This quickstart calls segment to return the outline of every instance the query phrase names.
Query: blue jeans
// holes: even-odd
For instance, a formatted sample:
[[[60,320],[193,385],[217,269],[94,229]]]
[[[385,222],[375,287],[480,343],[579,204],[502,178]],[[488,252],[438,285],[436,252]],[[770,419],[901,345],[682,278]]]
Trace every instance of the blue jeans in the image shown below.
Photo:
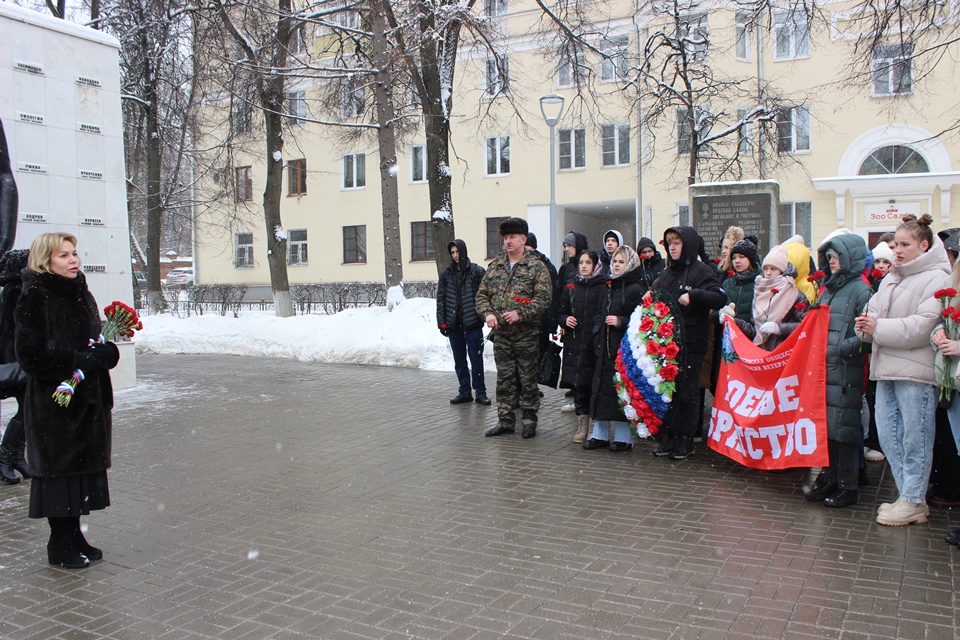
[[[936,425],[935,416],[938,388],[932,385],[902,380],[894,381],[881,380],[877,382],[876,420],[880,444],[889,464],[901,498],[912,503],[924,503],[931,471],[933,447]]]
[[[471,396],[471,368],[473,389],[477,397],[486,396],[483,363],[484,340],[482,329],[466,330],[459,328],[453,328],[448,336],[454,357],[455,369],[459,382],[458,396]],[[470,363],[468,368],[467,359],[468,355]]]
[[[600,440],[609,440],[610,428],[614,429],[613,441],[616,442],[632,443],[633,440],[629,423],[623,421],[593,420],[593,429],[591,437]]]

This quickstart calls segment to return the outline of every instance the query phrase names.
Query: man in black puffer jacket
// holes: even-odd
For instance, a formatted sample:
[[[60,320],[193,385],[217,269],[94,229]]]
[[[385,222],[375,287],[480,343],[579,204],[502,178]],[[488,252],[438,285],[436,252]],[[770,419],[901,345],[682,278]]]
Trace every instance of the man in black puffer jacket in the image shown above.
[[[476,293],[485,273],[483,268],[469,260],[465,241],[456,238],[447,246],[452,262],[440,275],[437,292],[437,321],[440,332],[449,339],[454,358],[459,384],[458,395],[450,400],[451,404],[467,403],[473,400],[471,393],[471,378],[476,402],[483,405],[490,405],[485,386],[483,363],[484,338],[482,332],[483,322],[476,311]]]
[[[564,259],[563,263],[558,270],[559,283],[561,287],[574,282],[579,274],[579,266],[578,262],[580,254],[589,248],[587,238],[581,233],[575,231],[571,231],[563,238]]]
[[[657,288],[671,298],[671,308],[683,321],[682,341],[680,354],[681,374],[672,402],[674,414],[669,425],[665,424],[657,435],[660,445],[652,452],[658,456],[667,456],[675,460],[682,460],[694,452],[693,440],[699,421],[699,383],[700,373],[707,350],[707,332],[712,329],[709,319],[710,309],[718,309],[726,304],[726,297],[721,287],[715,265],[708,265],[700,260],[702,239],[692,226],[678,226],[667,229],[664,234],[664,243],[667,247],[669,256],[666,269],[660,275]]]

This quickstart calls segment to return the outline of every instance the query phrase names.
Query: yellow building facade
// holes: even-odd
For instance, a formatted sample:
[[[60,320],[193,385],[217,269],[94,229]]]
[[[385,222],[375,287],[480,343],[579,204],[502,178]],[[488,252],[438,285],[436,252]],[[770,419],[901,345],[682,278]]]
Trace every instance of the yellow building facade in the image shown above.
[[[540,249],[559,264],[561,238],[568,230],[582,231],[596,249],[606,229],[619,229],[631,245],[643,234],[658,240],[667,226],[690,222],[684,132],[670,112],[651,125],[642,124],[655,99],[625,83],[649,38],[668,21],[628,2],[597,2],[597,27],[605,36],[582,59],[595,75],[587,92],[570,85],[569,68],[558,63],[557,40],[533,0],[491,0],[483,4],[499,34],[497,45],[507,58],[508,80],[498,75],[485,49],[466,41],[458,58],[452,131],[453,213],[457,237],[466,241],[471,259],[483,263],[500,249],[495,225],[502,216],[524,216],[539,239]],[[843,226],[863,236],[873,247],[879,234],[894,229],[904,213],[932,213],[936,230],[960,225],[960,171],[952,165],[960,150],[954,138],[937,135],[953,126],[956,111],[954,67],[946,62],[919,80],[912,75],[910,55],[901,49],[876,51],[867,72],[852,73],[853,40],[838,4],[830,22],[808,24],[787,10],[763,17],[760,25],[749,24],[734,5],[718,2],[697,7],[697,32],[710,40],[704,59],[716,77],[743,82],[736,103],[706,105],[712,110],[735,113],[753,108],[761,86],[787,106],[768,127],[765,141],[757,124],[716,144],[720,150],[743,144],[741,181],[772,180],[780,183],[780,217],[772,238],[800,233],[813,248],[831,231]],[[341,131],[306,121],[288,127],[284,153],[283,231],[288,242],[290,284],[384,280],[383,234],[376,138],[370,135],[345,142]],[[197,283],[269,284],[264,223],[256,214],[264,184],[264,166],[258,155],[237,154],[232,168],[248,221],[231,229],[208,225],[197,215]],[[425,141],[421,132],[401,141],[397,161],[404,281],[429,281],[437,279],[429,231],[431,214],[424,173]],[[556,236],[550,240],[550,136],[538,99],[551,92],[565,97],[564,111],[556,128]],[[309,120],[319,86],[304,80],[290,91],[287,112]],[[601,60],[595,51],[614,46],[620,56]],[[307,41],[314,52],[323,48],[322,34]],[[492,98],[488,92],[507,80],[506,93]],[[716,122],[715,131],[730,123]]]

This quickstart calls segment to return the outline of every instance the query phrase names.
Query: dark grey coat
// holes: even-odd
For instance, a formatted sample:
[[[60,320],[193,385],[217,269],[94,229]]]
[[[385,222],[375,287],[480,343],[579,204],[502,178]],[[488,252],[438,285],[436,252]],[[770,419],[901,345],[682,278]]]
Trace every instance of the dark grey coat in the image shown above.
[[[576,280],[561,289],[559,307],[558,322],[565,331],[563,339],[563,355],[560,388],[589,387],[592,383],[596,358],[594,340],[595,323],[597,319],[597,312],[604,297],[606,277],[602,273],[590,278],[577,277]],[[565,323],[571,315],[578,321],[575,329],[568,328]],[[568,287],[574,285],[572,292]]]
[[[830,307],[830,313],[826,360],[826,395],[828,438],[845,444],[858,445],[862,443],[861,402],[867,354],[871,344],[861,342],[855,331],[855,318],[862,313],[873,293],[871,287],[860,277],[865,267],[867,245],[859,235],[844,234],[834,237],[818,249],[819,269],[827,274],[821,287],[820,303]],[[831,273],[826,253],[831,247],[840,255],[841,270]]]

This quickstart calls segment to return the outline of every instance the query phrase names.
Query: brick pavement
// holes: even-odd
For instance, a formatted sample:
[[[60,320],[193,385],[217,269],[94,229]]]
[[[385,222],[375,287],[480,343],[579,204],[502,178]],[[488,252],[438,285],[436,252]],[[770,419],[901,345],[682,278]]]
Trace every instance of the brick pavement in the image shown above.
[[[140,356],[140,387],[116,395],[112,507],[84,518],[90,541],[104,549],[106,559],[81,572],[49,567],[45,560],[46,523],[25,518],[29,485],[0,486],[0,639],[29,639],[535,638],[619,638],[952,639],[958,637],[958,607],[954,594],[957,550],[942,542],[945,532],[960,525],[960,513],[934,511],[928,525],[891,529],[874,524],[875,505],[893,497],[893,485],[880,464],[869,464],[870,483],[856,506],[835,512],[802,500],[802,471],[775,474],[746,470],[710,452],[680,463],[652,458],[644,445],[627,454],[585,451],[570,443],[575,418],[558,412],[563,394],[547,392],[537,439],[482,437],[495,420],[494,407],[448,405],[457,388],[454,375],[390,368],[325,365],[222,356]]]

